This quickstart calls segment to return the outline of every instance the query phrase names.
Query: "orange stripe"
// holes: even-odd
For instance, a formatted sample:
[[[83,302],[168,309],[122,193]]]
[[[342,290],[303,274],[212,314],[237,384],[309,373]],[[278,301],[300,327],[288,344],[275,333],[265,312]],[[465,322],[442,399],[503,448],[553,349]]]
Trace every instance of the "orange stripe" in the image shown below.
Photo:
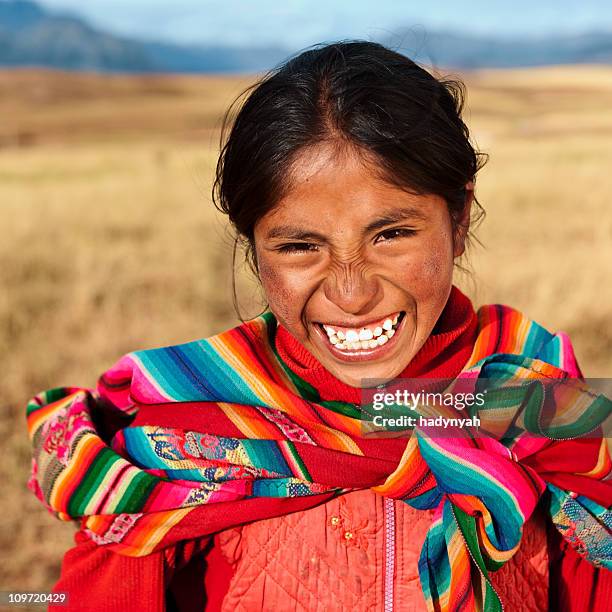
[[[218,402],[218,405],[224,413],[241,432],[242,434],[256,439],[275,440],[282,440],[286,438],[278,429],[275,425],[268,421],[253,407],[235,404]]]
[[[578,475],[601,479],[609,473],[612,468],[610,455],[607,443],[607,438],[602,438],[596,464],[590,471],[576,474]]]
[[[42,407],[29,415],[27,419],[27,427],[28,431],[31,435],[42,425],[44,421],[48,419],[52,413],[65,407],[71,403],[76,395],[84,391],[79,390],[67,396],[47,405]]]
[[[105,445],[94,434],[86,434],[79,442],[75,450],[75,454],[68,468],[62,471],[54,485],[50,497],[50,502],[53,507],[67,509],[68,502],[81,480],[83,473],[87,470],[98,453]]]
[[[491,316],[493,309],[484,305],[478,311],[478,324],[479,332],[476,339],[472,353],[465,367],[470,367],[487,354],[487,349],[489,345],[492,334]]]

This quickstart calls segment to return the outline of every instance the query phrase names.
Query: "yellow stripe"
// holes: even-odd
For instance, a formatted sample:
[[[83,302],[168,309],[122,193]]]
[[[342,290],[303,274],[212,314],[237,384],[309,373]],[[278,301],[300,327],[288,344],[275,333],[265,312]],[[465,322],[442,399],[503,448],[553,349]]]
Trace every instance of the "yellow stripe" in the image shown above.
[[[595,476],[602,472],[604,468],[610,461],[609,452],[606,439],[602,438],[601,441],[597,462],[593,469],[587,472],[581,473],[577,473],[577,475],[588,476]]]
[[[212,338],[208,341],[228,364],[240,373],[241,378],[247,383],[256,395],[265,402],[276,406],[276,401],[270,394],[268,385],[263,383],[262,379],[248,367],[246,367],[246,363],[234,352],[227,346],[223,340]]]
[[[249,438],[259,439],[260,432],[251,426],[250,420],[241,416],[239,412],[234,408],[234,404],[222,402],[218,402],[218,405],[222,410],[226,416],[241,432]]]
[[[127,462],[124,459],[119,461],[115,461],[111,467],[105,473],[104,477],[96,489],[96,493],[89,501],[83,512],[84,515],[89,515],[99,513],[100,509],[96,512],[96,508],[100,501],[104,496],[109,485],[119,471],[124,468]],[[115,496],[117,492],[113,491],[113,496]]]
[[[119,486],[113,493],[106,502],[103,510],[105,514],[111,514],[116,513],[116,510],[120,502],[122,502],[127,490],[131,485],[133,481],[142,471],[133,467],[127,470],[119,482]]]
[[[530,319],[523,315],[522,313],[516,312],[516,313],[520,318],[518,325],[514,331],[513,329],[514,344],[512,347],[512,351],[519,353],[523,351],[529,330],[531,326]]]
[[[145,544],[141,546],[136,556],[143,556],[152,552],[156,545],[160,542],[170,529],[182,520],[184,516],[185,516],[195,508],[192,507],[168,511],[168,517],[155,528],[151,533]]]
[[[97,453],[91,453],[90,449],[93,445],[94,449],[102,444],[97,437],[92,434],[85,434],[79,441],[72,456],[67,468],[61,472],[55,482],[49,498],[49,503],[51,507],[58,508],[58,499],[57,501],[58,492],[63,492],[65,488],[64,484],[66,481],[70,482],[73,478],[73,472],[83,470],[82,460],[81,456],[87,452],[95,459]]]

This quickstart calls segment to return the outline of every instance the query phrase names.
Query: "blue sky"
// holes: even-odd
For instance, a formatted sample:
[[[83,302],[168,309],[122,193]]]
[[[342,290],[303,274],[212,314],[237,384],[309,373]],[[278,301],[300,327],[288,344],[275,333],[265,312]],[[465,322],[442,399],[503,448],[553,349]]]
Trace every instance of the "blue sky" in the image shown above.
[[[540,36],[549,32],[578,33],[594,29],[612,31],[612,2],[608,0],[499,0],[459,2],[452,0],[412,2],[405,0],[137,0],[41,0],[40,4],[50,9],[67,10],[86,17],[93,23],[117,33],[133,36],[202,44],[209,43],[247,45],[279,44],[292,49],[339,38],[381,38],[403,27],[430,29],[446,28],[459,31],[486,34]]]

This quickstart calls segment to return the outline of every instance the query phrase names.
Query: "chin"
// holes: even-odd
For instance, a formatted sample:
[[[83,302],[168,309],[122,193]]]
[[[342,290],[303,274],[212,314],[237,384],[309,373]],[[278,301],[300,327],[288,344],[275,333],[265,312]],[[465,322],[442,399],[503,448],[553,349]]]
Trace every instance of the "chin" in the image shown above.
[[[348,365],[328,360],[320,360],[322,364],[329,371],[337,378],[350,386],[362,388],[364,379],[377,379],[377,384],[392,380],[401,374],[408,364],[410,360],[405,360],[400,367],[396,359],[391,363],[382,363],[378,364],[365,362],[360,362]]]

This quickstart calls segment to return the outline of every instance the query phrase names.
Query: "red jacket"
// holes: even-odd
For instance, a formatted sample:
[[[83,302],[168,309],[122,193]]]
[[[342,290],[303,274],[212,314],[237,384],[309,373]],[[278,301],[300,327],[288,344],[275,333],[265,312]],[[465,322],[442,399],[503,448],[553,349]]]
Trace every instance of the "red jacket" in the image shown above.
[[[81,611],[102,612],[209,612],[218,610],[228,585],[232,570],[210,538],[189,542],[175,549],[161,551],[141,558],[122,556],[95,544],[79,530],[75,535],[76,546],[65,553],[62,565],[61,576],[54,588],[54,592],[68,592],[69,603],[67,607],[49,606],[51,612]],[[596,568],[579,556],[561,537],[551,528],[549,553],[551,560],[549,567],[550,583],[550,610],[569,612],[593,612],[607,610],[612,599],[612,572]]]

